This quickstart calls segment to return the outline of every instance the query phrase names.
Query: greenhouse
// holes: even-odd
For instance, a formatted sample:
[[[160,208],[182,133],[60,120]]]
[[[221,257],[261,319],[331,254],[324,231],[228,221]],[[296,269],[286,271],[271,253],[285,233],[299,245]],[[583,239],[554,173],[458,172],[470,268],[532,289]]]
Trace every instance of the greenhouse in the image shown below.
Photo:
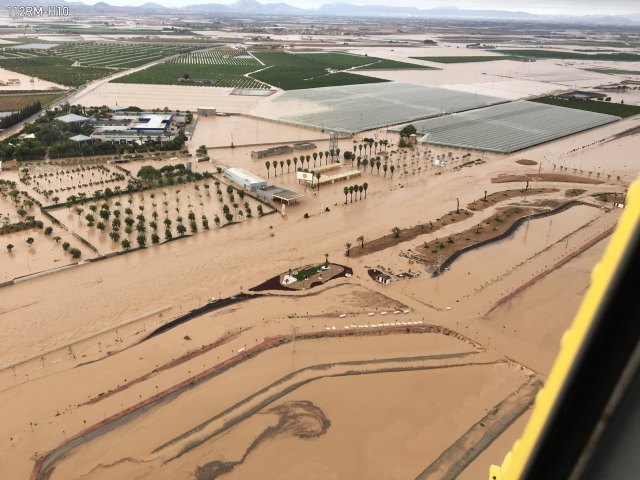
[[[394,83],[377,83],[375,84],[355,85],[288,91],[274,98],[270,106],[271,113],[260,115],[270,118],[298,125],[352,134],[359,132],[442,115],[448,113],[464,111],[507,101],[500,98],[474,94],[436,87]]]
[[[525,101],[518,101],[416,122],[412,122],[423,143],[504,153],[509,153],[616,121],[620,117],[586,111]],[[403,127],[394,127],[392,131],[398,131]]]

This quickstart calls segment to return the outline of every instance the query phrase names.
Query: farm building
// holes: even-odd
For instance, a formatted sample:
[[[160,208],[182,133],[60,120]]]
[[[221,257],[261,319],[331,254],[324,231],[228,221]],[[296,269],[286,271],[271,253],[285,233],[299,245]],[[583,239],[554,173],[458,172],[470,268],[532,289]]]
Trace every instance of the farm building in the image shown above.
[[[282,146],[272,147],[264,150],[256,151],[251,151],[251,157],[255,159],[259,159],[274,156],[293,152],[293,148],[287,145]]]
[[[274,185],[260,187],[256,190],[256,194],[261,198],[267,201],[275,203],[277,201],[281,203],[285,203],[288,205],[292,203],[296,204],[298,200],[304,196],[304,195],[290,190],[278,187]]]
[[[233,182],[243,187],[244,190],[255,191],[260,188],[267,186],[267,181],[242,168],[235,167],[224,169],[224,176]]]
[[[130,129],[138,132],[152,134],[164,132],[168,129],[171,124],[173,119],[173,115],[165,115],[151,114],[149,115],[140,116],[135,119],[129,127]]]
[[[80,134],[78,135],[76,135],[69,138],[69,140],[74,141],[80,143],[84,143],[93,141],[92,140],[92,138],[88,136]]]
[[[78,124],[88,122],[89,118],[79,115],[73,114],[67,114],[55,118],[55,120],[59,121],[66,124]]]

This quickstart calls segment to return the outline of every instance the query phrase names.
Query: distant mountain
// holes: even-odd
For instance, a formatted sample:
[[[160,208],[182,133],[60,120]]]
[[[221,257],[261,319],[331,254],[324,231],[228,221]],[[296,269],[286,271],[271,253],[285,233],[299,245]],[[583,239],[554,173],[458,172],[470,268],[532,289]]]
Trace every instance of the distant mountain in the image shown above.
[[[612,15],[552,16],[538,15],[520,11],[492,10],[473,10],[450,7],[423,8],[388,5],[356,5],[344,2],[324,4],[314,9],[306,9],[293,6],[286,3],[261,3],[256,0],[237,0],[231,4],[207,3],[189,5],[178,8],[170,8],[154,2],[148,2],[138,6],[114,6],[102,1],[94,5],[90,5],[77,1],[63,1],[59,4],[69,5],[72,16],[74,12],[112,14],[126,12],[130,14],[150,12],[174,12],[178,14],[184,11],[210,13],[243,14],[263,15],[342,16],[452,18],[536,21],[551,23],[567,23],[605,25],[640,25],[640,12],[629,15]],[[8,6],[49,6],[50,0],[0,0],[0,8],[6,11]]]

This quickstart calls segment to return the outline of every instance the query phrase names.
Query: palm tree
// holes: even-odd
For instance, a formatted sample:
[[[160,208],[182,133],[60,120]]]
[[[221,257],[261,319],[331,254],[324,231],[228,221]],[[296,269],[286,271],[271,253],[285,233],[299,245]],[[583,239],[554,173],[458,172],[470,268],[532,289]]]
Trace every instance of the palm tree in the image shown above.
[[[351,243],[347,242],[346,242],[344,246],[345,246],[346,254],[346,256],[349,256],[350,254],[350,249],[352,245]]]
[[[364,168],[364,169],[366,173],[366,169],[368,165],[368,159],[366,158],[362,160],[362,164]]]
[[[273,163],[274,173],[275,171],[274,176],[277,177],[277,169],[278,163],[279,162],[275,161]]]
[[[395,170],[395,166],[393,165],[392,165],[388,168],[390,169],[391,177],[392,179],[393,177],[393,175]]]
[[[381,166],[381,162],[382,161],[378,160],[376,162],[377,172],[379,176],[379,171]]]
[[[367,184],[366,182],[362,184],[364,192],[365,194],[365,200],[367,197],[368,182]]]
[[[268,178],[269,178],[270,169],[271,165],[271,162],[270,161],[266,161],[265,164],[266,170],[267,168]]]
[[[357,237],[356,241],[360,243],[362,249],[364,247],[365,239],[364,235],[361,235]]]
[[[288,169],[288,173],[290,173],[290,166],[292,162],[291,163],[291,159],[287,159],[286,162]]]
[[[322,151],[321,150],[318,154],[320,159],[320,163],[322,166],[322,160],[324,155]]]
[[[294,166],[294,170],[297,170],[298,157],[294,157],[293,160]]]
[[[351,203],[353,202],[353,198],[354,188],[355,187],[352,186],[348,187],[350,195]]]
[[[315,152],[314,151],[312,155],[314,163],[314,167],[316,167],[316,163],[318,156],[319,155]]]
[[[357,145],[353,145],[353,151],[354,157],[357,149]]]
[[[356,184],[353,185],[353,190],[356,195],[355,196],[357,202],[358,199],[358,185]]]
[[[362,144],[359,144],[358,147],[360,154],[361,155],[362,150],[363,146]]]
[[[345,204],[347,204],[347,197],[349,193],[349,188],[345,186],[343,189],[343,193],[345,194]]]
[[[386,174],[388,170],[388,165],[386,163],[382,166],[384,173],[384,177],[386,177]]]
[[[364,189],[365,188],[361,185],[359,185],[358,188],[358,190],[360,194],[360,200],[362,197],[362,193]]]
[[[392,233],[394,238],[398,238],[400,234],[401,231],[399,227],[398,228],[397,226],[392,228]]]
[[[315,175],[318,181],[317,182],[317,187],[319,191],[320,183],[321,173],[319,172],[318,171]]]
[[[283,168],[285,163],[282,159],[280,162],[281,172],[282,175],[283,173]]]
[[[7,250],[10,254],[11,252],[14,247],[15,246],[11,244],[7,244],[6,247]]]
[[[33,245],[34,241],[35,240],[31,237],[29,237],[26,239],[26,243],[30,246]]]

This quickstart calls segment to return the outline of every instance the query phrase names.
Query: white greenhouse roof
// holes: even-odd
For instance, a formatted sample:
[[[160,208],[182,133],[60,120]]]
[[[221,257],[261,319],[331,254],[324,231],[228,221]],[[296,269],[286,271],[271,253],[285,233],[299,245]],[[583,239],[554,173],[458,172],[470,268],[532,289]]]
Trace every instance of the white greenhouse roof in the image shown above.
[[[616,121],[620,117],[575,109],[525,101],[513,102],[411,123],[416,127],[422,143],[505,153],[509,153],[553,140]],[[402,127],[397,127],[389,130],[399,131]]]
[[[274,97],[271,112],[262,116],[300,125],[347,133],[353,133],[441,115],[447,113],[458,112],[504,102],[505,99],[444,88],[388,82],[371,84],[306,89],[284,92],[281,96]],[[254,113],[260,117],[260,106]],[[295,114],[300,111],[309,112],[304,114]]]

